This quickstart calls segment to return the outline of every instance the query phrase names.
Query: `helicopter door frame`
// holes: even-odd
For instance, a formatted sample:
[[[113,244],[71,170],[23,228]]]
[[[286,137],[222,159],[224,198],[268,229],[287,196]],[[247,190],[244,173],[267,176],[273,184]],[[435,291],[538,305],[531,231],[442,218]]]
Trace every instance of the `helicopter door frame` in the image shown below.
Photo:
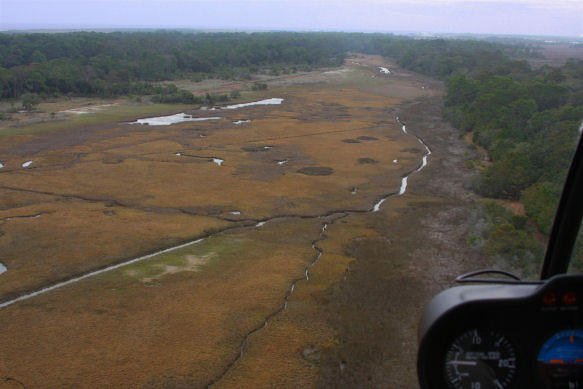
[[[553,276],[560,274],[567,273],[571,256],[577,237],[583,214],[583,137],[580,133],[577,149],[571,163],[555,217],[552,228],[541,272],[540,279],[545,280]]]

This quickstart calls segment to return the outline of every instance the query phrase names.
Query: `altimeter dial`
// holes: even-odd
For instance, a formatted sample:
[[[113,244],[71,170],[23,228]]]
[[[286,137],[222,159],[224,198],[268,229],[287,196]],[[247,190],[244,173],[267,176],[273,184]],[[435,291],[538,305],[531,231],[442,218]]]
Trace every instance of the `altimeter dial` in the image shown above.
[[[509,388],[516,374],[517,366],[517,357],[515,348],[505,336],[494,331],[473,329],[463,333],[453,340],[446,352],[444,369],[446,382],[450,388],[461,389],[487,389],[491,388],[500,389]]]

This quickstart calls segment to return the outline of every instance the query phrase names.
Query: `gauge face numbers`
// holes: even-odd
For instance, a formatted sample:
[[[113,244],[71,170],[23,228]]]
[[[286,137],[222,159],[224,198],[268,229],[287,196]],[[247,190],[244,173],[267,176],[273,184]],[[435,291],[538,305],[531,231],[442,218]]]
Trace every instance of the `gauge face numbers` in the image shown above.
[[[509,388],[517,369],[517,357],[515,348],[507,338],[497,332],[486,330],[473,329],[463,333],[453,340],[447,350],[445,358],[445,379],[449,388],[460,389],[486,389],[493,388],[498,389]]]

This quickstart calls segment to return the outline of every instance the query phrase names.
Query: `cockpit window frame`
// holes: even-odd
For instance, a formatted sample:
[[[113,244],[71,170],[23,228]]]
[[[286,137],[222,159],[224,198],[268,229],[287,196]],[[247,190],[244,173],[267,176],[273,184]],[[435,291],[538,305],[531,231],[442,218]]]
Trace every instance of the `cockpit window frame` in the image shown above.
[[[583,136],[580,135],[577,148],[570,167],[553,224],[542,267],[540,279],[545,280],[555,275],[567,273],[567,272],[583,215]]]

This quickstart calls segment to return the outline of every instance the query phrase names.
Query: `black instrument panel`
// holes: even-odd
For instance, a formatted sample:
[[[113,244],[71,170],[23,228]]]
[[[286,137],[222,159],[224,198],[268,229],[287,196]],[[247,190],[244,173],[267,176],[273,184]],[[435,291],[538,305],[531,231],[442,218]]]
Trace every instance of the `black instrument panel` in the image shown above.
[[[538,285],[503,285],[497,284],[462,286],[451,288],[437,295],[426,307],[419,328],[418,376],[421,388],[468,388],[475,389],[498,388],[583,388],[583,276],[573,275],[558,275]]]

